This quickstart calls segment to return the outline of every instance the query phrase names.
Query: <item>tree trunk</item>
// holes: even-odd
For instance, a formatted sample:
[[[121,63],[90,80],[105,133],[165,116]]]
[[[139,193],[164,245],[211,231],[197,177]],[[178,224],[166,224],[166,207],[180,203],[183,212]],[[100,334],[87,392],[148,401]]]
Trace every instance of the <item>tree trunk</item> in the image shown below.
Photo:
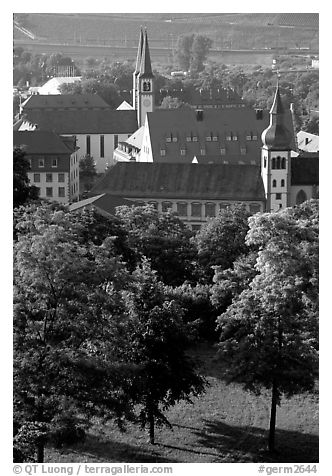
[[[276,412],[278,400],[278,390],[277,386],[276,379],[273,380],[272,389],[271,414],[270,415],[270,426],[269,430],[268,447],[270,452],[273,452],[275,448],[275,439],[276,417]]]
[[[150,408],[149,411],[148,419],[149,421],[149,440],[152,445],[156,444],[155,443],[154,428],[154,416],[152,408]]]
[[[42,441],[38,443],[37,450],[37,462],[39,463],[43,463],[44,461],[44,441]]]

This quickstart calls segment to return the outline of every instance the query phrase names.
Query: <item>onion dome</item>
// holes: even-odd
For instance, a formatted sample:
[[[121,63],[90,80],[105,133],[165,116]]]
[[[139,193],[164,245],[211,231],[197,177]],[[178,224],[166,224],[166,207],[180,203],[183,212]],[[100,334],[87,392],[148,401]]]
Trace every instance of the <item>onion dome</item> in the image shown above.
[[[263,131],[261,138],[262,138],[263,146],[271,150],[290,150],[291,146],[292,134],[287,128],[284,123],[284,108],[280,97],[279,84],[277,87],[273,103],[270,112],[270,123],[268,127]]]

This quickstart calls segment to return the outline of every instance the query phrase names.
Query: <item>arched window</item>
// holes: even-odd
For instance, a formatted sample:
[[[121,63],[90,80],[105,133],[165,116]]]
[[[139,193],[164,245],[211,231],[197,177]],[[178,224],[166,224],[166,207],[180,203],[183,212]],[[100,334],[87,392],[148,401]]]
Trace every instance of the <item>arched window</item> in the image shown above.
[[[279,155],[276,160],[276,168],[279,169],[281,168],[281,158]]]
[[[281,187],[284,187],[285,185],[285,180],[283,179],[281,179]]]
[[[307,200],[307,196],[305,192],[301,189],[297,194],[296,199],[296,204],[298,205],[302,203]]]
[[[272,169],[276,169],[276,159],[274,158],[272,158]]]
[[[282,169],[286,169],[286,161],[285,157],[283,157],[281,163],[281,167]]]
[[[277,181],[274,179],[272,182],[272,187],[276,187],[277,185]]]

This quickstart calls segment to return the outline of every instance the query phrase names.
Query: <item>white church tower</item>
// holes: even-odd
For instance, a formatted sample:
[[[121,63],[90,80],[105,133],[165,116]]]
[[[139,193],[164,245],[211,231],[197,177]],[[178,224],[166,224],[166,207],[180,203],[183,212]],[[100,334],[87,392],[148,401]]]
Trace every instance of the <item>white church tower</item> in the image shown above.
[[[261,157],[261,172],[265,190],[266,202],[266,211],[277,211],[290,205],[291,156],[291,144],[292,134],[286,127],[284,121],[284,110],[280,96],[279,85],[278,83],[274,99],[270,112],[270,125],[262,132],[262,141],[263,143]]]
[[[133,107],[137,112],[138,124],[140,128],[144,124],[145,118],[147,112],[153,112],[155,108],[155,91],[154,76],[152,72],[149,48],[148,44],[147,31],[143,32],[141,28],[136,64],[135,70],[133,74]]]

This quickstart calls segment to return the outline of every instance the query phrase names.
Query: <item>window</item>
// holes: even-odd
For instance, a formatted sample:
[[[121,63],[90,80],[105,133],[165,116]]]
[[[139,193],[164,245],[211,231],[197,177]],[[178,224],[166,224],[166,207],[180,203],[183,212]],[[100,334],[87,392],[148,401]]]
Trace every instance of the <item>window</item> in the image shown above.
[[[235,141],[239,140],[238,139],[238,138],[235,134],[233,137],[232,135],[232,140]]]
[[[40,195],[40,187],[36,187],[36,190],[39,197]]]
[[[267,163],[267,159],[265,156],[264,158],[264,168],[266,168]]]
[[[58,190],[58,196],[61,197],[65,197],[65,187],[59,187]]]
[[[281,179],[281,187],[284,187],[285,185],[285,180],[283,179]]]
[[[191,142],[192,140],[191,136],[187,136],[186,139],[187,142]]]
[[[54,168],[58,166],[58,159],[57,158],[53,158],[52,161],[52,167]]]
[[[39,158],[38,161],[38,165],[39,167],[43,167],[45,166],[45,162],[44,158]]]
[[[180,153],[183,157],[186,153],[186,150],[184,149],[180,149]]]
[[[176,143],[177,141],[177,137],[173,137],[172,140],[172,141]]]
[[[197,136],[193,136],[192,139],[193,142],[197,142],[198,138],[197,140]]]
[[[247,141],[251,141],[252,140],[252,136],[251,135],[247,135],[246,138]]]
[[[217,136],[213,136],[212,140],[215,142],[217,142],[218,141],[218,137]]]
[[[274,179],[272,182],[272,187],[276,187],[277,185],[277,181]]]
[[[279,155],[276,160],[276,167],[278,170],[281,169],[281,158]]]
[[[281,197],[282,199],[281,193],[276,193],[276,200],[281,200]]]
[[[203,147],[200,151],[202,156],[205,156],[206,155],[206,151]]]
[[[246,155],[246,148],[245,147],[241,147],[240,150],[241,155]]]
[[[59,173],[58,176],[58,182],[64,182],[65,180],[65,174],[63,173]]]
[[[252,138],[252,140],[257,140],[257,135],[253,135]]]
[[[100,157],[103,158],[104,158],[104,135],[100,135]]]
[[[191,215],[194,217],[201,217],[202,213],[202,204],[200,203],[192,203],[191,208]]]
[[[222,209],[226,209],[230,206],[229,203],[220,203],[220,207],[221,211]]]
[[[188,207],[187,203],[183,202],[178,202],[177,205],[177,211],[180,217],[181,216],[187,216],[188,212]]]
[[[211,136],[206,136],[206,141],[210,142],[211,140]]]
[[[86,153],[87,155],[91,155],[91,140],[90,135],[87,135],[86,138]]]
[[[114,136],[113,142],[114,140],[114,148],[115,150],[118,146],[118,136],[116,133]]]
[[[282,169],[286,169],[286,159],[283,157],[281,161],[281,167]]]
[[[216,215],[216,207],[215,203],[206,203],[205,208],[205,215],[208,217],[215,217]]]
[[[158,207],[158,203],[154,201],[150,201],[147,203],[155,208],[153,209],[156,209],[157,211]]]
[[[305,192],[302,190],[301,190],[297,193],[296,200],[296,204],[298,205],[302,203],[307,200],[307,196]]]
[[[171,137],[167,137],[166,140],[167,143],[169,143],[173,140],[172,139]]]
[[[192,231],[197,232],[199,232],[201,228],[201,225],[197,224],[199,225],[192,225]]]
[[[226,148],[221,148],[220,151],[221,155],[226,155]]]
[[[33,176],[33,181],[36,182],[40,182],[40,175],[39,173],[35,173]]]
[[[162,202],[162,212],[166,212],[167,210],[172,209],[172,202]]]
[[[229,135],[226,136],[226,141],[231,141],[232,139],[233,138]]]
[[[46,182],[52,182],[53,180],[52,173],[46,173]]]
[[[253,213],[254,214],[260,211],[261,208],[259,204],[250,204],[249,207],[250,213]]]
[[[272,169],[276,169],[276,159],[274,158],[272,158]]]
[[[160,156],[165,156],[166,154],[166,150],[164,149],[160,149]]]
[[[46,187],[46,196],[49,197],[53,197],[53,188],[51,187]]]

